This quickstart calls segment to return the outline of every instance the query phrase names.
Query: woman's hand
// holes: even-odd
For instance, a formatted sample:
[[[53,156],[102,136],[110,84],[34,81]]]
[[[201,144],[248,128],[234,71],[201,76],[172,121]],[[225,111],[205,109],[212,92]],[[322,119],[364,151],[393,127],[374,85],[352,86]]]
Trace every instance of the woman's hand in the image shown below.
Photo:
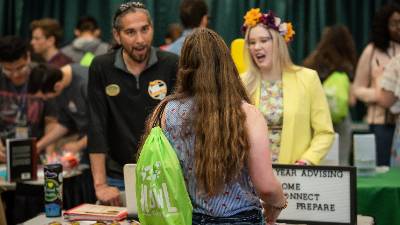
[[[263,204],[263,212],[266,222],[267,225],[273,225],[275,224],[277,219],[279,215],[282,210],[278,208],[274,207],[271,205]]]
[[[266,222],[267,225],[273,225],[277,222],[276,221],[282,210],[286,208],[288,203],[286,197],[284,200],[284,204],[281,204],[283,205],[279,207],[268,204],[264,202],[262,202],[263,212]]]

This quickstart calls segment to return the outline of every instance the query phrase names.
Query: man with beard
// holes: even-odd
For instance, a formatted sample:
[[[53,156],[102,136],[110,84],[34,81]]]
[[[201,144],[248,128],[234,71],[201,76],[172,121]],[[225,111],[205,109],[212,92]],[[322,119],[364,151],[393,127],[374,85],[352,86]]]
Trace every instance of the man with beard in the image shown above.
[[[127,163],[134,163],[140,138],[144,130],[144,122],[155,106],[168,94],[172,92],[176,78],[178,59],[177,55],[157,50],[151,46],[153,35],[153,27],[149,12],[142,3],[130,2],[121,5],[113,17],[113,35],[118,45],[113,52],[95,58],[89,69],[88,96],[89,117],[88,144],[96,196],[102,203],[113,205],[121,205],[119,197],[120,191],[124,190],[123,175],[123,165]]]

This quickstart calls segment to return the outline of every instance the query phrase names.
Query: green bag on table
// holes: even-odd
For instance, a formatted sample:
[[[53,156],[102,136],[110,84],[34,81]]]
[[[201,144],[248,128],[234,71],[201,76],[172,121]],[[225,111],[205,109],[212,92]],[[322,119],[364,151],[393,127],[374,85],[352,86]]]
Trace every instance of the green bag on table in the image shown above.
[[[140,223],[144,225],[192,225],[192,206],[190,198],[187,191],[181,167],[175,151],[164,134],[159,125],[153,127],[143,146],[137,163],[136,172],[136,191],[138,214]]]

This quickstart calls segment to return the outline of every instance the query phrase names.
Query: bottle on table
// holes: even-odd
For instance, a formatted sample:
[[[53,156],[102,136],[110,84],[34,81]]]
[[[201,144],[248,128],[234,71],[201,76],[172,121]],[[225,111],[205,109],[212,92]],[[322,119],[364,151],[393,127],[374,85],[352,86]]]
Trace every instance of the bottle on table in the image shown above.
[[[62,190],[63,178],[63,173],[62,175],[63,168],[61,164],[49,164],[44,166],[44,191],[45,211],[46,217],[60,217],[62,213],[62,198],[63,194]]]

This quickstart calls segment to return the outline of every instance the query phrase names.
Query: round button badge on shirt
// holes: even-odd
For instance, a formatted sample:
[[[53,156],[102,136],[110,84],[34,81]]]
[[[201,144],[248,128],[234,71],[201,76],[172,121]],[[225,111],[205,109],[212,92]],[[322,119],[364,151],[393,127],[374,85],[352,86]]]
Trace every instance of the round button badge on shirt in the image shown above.
[[[167,85],[164,81],[160,80],[156,80],[149,82],[148,91],[148,92],[151,98],[158,100],[162,100],[166,97],[167,93]]]
[[[111,84],[107,86],[106,86],[105,90],[107,95],[110,96],[117,96],[120,92],[120,87],[116,84]]]

